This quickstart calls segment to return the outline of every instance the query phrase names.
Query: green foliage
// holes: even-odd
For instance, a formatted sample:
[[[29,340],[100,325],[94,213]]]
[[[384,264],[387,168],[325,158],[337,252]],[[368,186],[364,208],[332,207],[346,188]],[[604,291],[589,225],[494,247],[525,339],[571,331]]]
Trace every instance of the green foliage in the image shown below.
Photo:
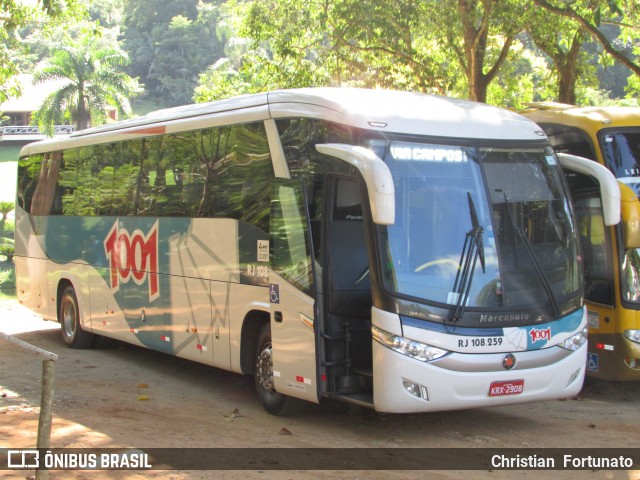
[[[7,219],[4,224],[4,226],[1,234],[0,235],[3,235],[8,238],[12,238],[14,237],[15,225],[15,220],[11,219]]]
[[[219,39],[224,41],[224,55],[201,74],[195,97],[196,101],[207,101],[243,93],[301,86],[339,85],[389,88],[446,94],[517,107],[528,101],[541,99],[573,101],[584,89],[597,87],[595,67],[589,61],[592,55],[582,47],[588,37],[577,20],[534,6],[534,0],[460,0],[456,2],[389,0],[329,0],[320,4],[301,0],[271,0],[249,2],[228,2],[222,7],[218,27]],[[593,20],[595,0],[580,0],[572,3],[579,13]],[[618,2],[606,6],[606,11],[627,13],[628,9]],[[539,50],[535,48],[527,38],[533,38]],[[530,37],[522,35],[526,29]]]
[[[583,106],[640,106],[636,98],[611,98],[610,92],[605,90],[587,87],[579,91],[578,94],[577,104]]]
[[[640,97],[640,78],[637,76],[633,76],[628,79],[628,83],[625,89],[626,94],[627,92],[627,98],[636,98]]]
[[[326,0],[318,3],[301,0],[107,0],[96,2],[85,0],[48,1],[29,8],[30,1],[0,0],[12,17],[0,31],[0,95],[17,90],[8,79],[20,70],[29,71],[41,60],[56,60],[57,51],[77,44],[79,38],[91,31],[101,34],[103,42],[116,50],[120,46],[132,60],[124,70],[145,85],[148,100],[163,106],[184,104],[279,88],[331,85],[389,88],[445,94],[516,107],[530,100],[548,99],[579,102],[601,89],[615,95],[632,97],[640,92],[638,75],[624,78],[637,62],[640,51],[640,11],[635,0],[421,0]],[[78,22],[84,3],[94,23]],[[68,120],[79,113],[70,108],[57,119]],[[48,22],[35,22],[38,16],[50,15]],[[71,13],[72,21],[60,24]]]
[[[10,228],[7,222],[7,217],[9,213],[15,209],[15,203],[7,201],[0,201],[0,212],[1,216],[0,221],[0,238],[5,237],[5,229],[13,231],[13,227]]]
[[[7,214],[14,210],[15,206],[15,203],[13,202],[4,201],[0,201],[0,214],[2,215],[3,219],[5,219]]]
[[[4,102],[8,98],[19,94],[19,85],[14,81],[14,77],[20,72],[20,57],[29,54],[28,45],[23,42],[19,31],[29,25],[38,24],[40,30],[47,30],[53,26],[71,20],[79,19],[85,14],[80,0],[44,0],[40,2],[29,2],[18,0],[0,0],[0,9],[2,13],[0,33],[0,102]]]
[[[487,93],[487,103],[504,106],[517,110],[524,108],[528,102],[541,99],[536,97],[541,93],[536,90],[535,85],[540,83],[542,79],[550,73],[543,58],[535,55],[534,51],[527,49],[521,42],[516,42],[510,51],[510,57],[501,69],[495,81],[490,84]]]
[[[132,62],[127,71],[133,76],[139,77],[144,84],[149,96],[169,106],[192,103],[194,89],[197,83],[198,75],[203,72],[222,55],[222,46],[216,31],[219,13],[218,5],[188,0],[148,0],[138,1],[128,0],[126,5],[123,29],[123,48],[130,53]]]
[[[6,261],[12,261],[15,251],[15,240],[8,238],[4,237],[0,239],[0,256],[5,257]]]
[[[4,201],[0,203],[0,212],[3,216],[0,220],[0,291],[15,291],[15,273],[13,263],[13,259],[15,252],[14,230],[15,226],[13,221],[7,219],[7,215],[14,210],[15,205],[14,202],[6,202]]]
[[[124,6],[125,0],[101,0],[98,2],[89,2],[88,9],[90,18],[98,22],[101,27],[106,28],[118,28],[122,24],[124,13]]]
[[[7,261],[0,264],[0,294],[15,296],[16,284],[15,273],[15,269],[12,262]]]

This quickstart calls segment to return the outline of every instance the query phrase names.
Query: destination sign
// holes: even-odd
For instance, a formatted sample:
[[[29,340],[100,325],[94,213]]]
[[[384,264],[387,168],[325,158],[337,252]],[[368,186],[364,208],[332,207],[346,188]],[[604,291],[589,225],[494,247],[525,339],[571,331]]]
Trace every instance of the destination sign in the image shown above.
[[[399,144],[395,143],[390,146],[390,151],[391,155],[395,160],[406,161],[450,162],[455,163],[467,162],[466,152],[460,148],[444,146],[430,145],[415,145]]]

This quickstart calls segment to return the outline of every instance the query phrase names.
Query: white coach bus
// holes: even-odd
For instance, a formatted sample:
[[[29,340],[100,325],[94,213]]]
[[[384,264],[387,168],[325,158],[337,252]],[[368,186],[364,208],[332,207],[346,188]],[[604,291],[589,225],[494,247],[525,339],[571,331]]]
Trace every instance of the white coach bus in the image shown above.
[[[254,377],[259,397],[269,413],[291,414],[307,401],[335,398],[387,412],[417,412],[477,407],[573,396],[581,389],[585,370],[587,321],[583,304],[583,277],[576,228],[559,161],[539,127],[514,113],[480,104],[405,92],[320,88],[272,92],[170,109],[25,146],[20,155],[16,220],[16,269],[19,301],[49,320],[60,321],[63,340],[72,348],[87,348],[101,335]],[[611,175],[593,162],[571,163],[600,181],[609,223],[617,221]]]

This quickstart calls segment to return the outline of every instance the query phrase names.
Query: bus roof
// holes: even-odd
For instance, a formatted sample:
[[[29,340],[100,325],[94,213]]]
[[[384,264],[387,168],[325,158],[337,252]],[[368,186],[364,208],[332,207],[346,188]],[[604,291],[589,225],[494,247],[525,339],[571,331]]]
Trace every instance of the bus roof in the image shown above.
[[[243,96],[207,103],[189,105],[160,110],[135,118],[76,132],[66,139],[50,139],[28,145],[24,148],[39,152],[89,144],[115,141],[119,139],[201,128],[221,123],[221,118],[230,117],[230,123],[237,123],[275,118],[309,117],[322,119],[360,128],[383,132],[425,135],[436,137],[505,140],[539,140],[545,136],[533,122],[513,112],[479,103],[425,94],[385,90],[320,87],[277,91]]]
[[[595,106],[583,107],[551,102],[531,103],[528,110],[520,112],[537,123],[554,123],[588,129],[595,132],[603,128],[635,126],[640,126],[640,107],[610,106]]]

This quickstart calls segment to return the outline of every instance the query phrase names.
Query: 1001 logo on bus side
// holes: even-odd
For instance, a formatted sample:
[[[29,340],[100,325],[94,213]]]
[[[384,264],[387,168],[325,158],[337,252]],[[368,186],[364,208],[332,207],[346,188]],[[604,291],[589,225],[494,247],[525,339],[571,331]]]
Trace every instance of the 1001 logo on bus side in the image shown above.
[[[155,300],[159,295],[158,273],[158,224],[157,220],[145,236],[139,228],[130,234],[126,228],[120,228],[117,219],[104,241],[104,246],[110,269],[110,284],[112,291],[117,291],[121,283],[127,283],[131,278],[138,285],[143,285],[149,276],[149,301]]]

